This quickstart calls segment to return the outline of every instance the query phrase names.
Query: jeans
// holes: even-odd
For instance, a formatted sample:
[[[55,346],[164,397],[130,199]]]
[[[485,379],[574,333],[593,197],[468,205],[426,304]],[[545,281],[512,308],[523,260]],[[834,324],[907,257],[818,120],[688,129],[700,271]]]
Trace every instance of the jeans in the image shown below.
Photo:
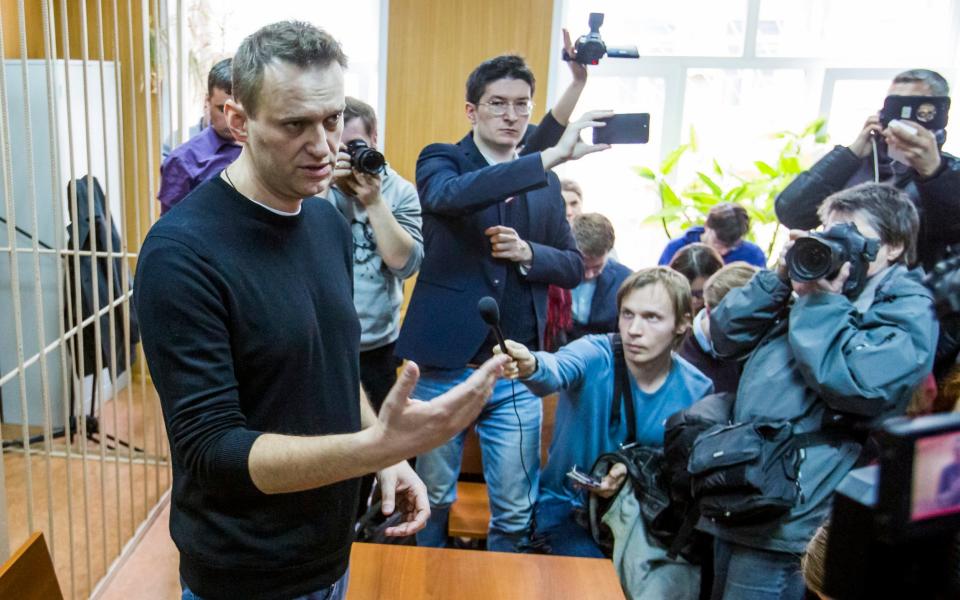
[[[574,517],[575,506],[568,502],[552,498],[548,500],[540,498],[536,507],[536,533],[542,536],[550,549],[549,554],[556,555],[595,558],[604,558],[603,553],[594,541],[590,532],[578,523]]]
[[[714,576],[712,600],[802,600],[805,596],[805,585],[800,567],[800,557],[792,554],[751,548],[716,538],[714,544]]]
[[[298,597],[293,600],[345,600],[349,577],[349,566],[343,576],[331,586]],[[185,582],[181,579],[182,595],[180,600],[202,600],[202,598],[193,593],[187,586]]]
[[[542,402],[521,383],[500,379],[495,385],[492,395],[477,420],[476,427],[481,447],[484,474],[490,499],[491,519],[488,532],[487,548],[494,551],[513,552],[529,540],[530,526],[539,483]],[[465,431],[458,434],[444,445],[417,457],[416,471],[427,487],[432,514],[425,528],[417,534],[418,546],[442,547],[446,545],[449,510],[456,498],[456,485],[459,474]],[[430,369],[424,371],[412,396],[426,401],[442,394],[469,377],[473,369],[465,368],[450,370]]]

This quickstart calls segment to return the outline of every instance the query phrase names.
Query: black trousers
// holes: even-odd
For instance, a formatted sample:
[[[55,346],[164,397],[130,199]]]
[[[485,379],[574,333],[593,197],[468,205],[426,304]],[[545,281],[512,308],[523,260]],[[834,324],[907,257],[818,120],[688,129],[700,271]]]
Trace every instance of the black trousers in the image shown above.
[[[360,376],[361,384],[375,413],[379,411],[387,394],[397,380],[397,369],[402,361],[394,355],[395,342],[360,354]],[[362,478],[358,507],[357,517],[363,516],[367,509],[367,505],[374,479],[374,475],[367,475]]]

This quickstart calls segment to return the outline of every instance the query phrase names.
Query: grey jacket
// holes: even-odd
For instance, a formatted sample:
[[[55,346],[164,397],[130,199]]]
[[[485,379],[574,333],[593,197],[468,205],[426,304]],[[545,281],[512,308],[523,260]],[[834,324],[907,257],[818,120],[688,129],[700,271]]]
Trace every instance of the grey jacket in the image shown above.
[[[360,351],[372,350],[395,341],[399,334],[399,313],[403,298],[403,281],[418,272],[424,254],[421,211],[418,194],[413,184],[404,179],[388,165],[382,180],[381,195],[401,227],[413,238],[414,246],[406,265],[402,269],[394,270],[384,263],[378,251],[376,239],[365,208],[356,200],[335,187],[331,188],[328,198],[349,222],[353,238],[354,275],[354,302],[362,329]]]
[[[915,387],[931,371],[938,330],[929,293],[922,284],[922,271],[895,265],[873,276],[854,303],[841,294],[817,293],[801,296],[791,303],[792,289],[772,271],[760,271],[746,286],[732,290],[711,314],[711,334],[715,350],[723,358],[746,359],[734,406],[734,422],[791,421],[797,434],[818,430],[827,409],[871,419],[903,412]],[[861,445],[847,441],[838,447],[823,445],[806,448],[800,470],[801,499],[788,515],[770,523],[739,527],[721,526],[702,518],[700,528],[726,540],[746,546],[782,552],[801,553],[818,526],[828,515],[834,490],[857,460]]]

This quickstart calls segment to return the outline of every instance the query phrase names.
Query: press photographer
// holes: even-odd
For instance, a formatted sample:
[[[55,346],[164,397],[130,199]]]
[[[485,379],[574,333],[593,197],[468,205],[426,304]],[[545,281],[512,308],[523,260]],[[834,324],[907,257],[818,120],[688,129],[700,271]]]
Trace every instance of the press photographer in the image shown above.
[[[860,183],[874,181],[885,183],[905,192],[916,206],[920,221],[917,243],[917,261],[928,270],[942,257],[947,246],[960,241],[960,160],[941,149],[946,137],[946,129],[931,129],[927,127],[946,123],[945,115],[932,115],[929,111],[949,100],[949,88],[945,79],[936,72],[924,69],[915,69],[901,73],[894,78],[888,92],[888,102],[895,98],[927,97],[930,101],[916,104],[918,110],[906,111],[910,118],[902,118],[903,112],[898,112],[892,120],[886,110],[868,117],[861,132],[849,146],[837,146],[807,171],[799,175],[777,198],[775,207],[779,220],[790,229],[812,229],[819,225],[818,208],[828,195]]]
[[[746,359],[734,407],[733,426],[704,432],[694,445],[689,467],[703,516],[698,527],[716,536],[714,598],[736,598],[745,589],[754,590],[755,598],[804,598],[804,587],[798,560],[817,528],[827,517],[835,489],[862,452],[855,423],[865,424],[889,415],[902,414],[916,385],[931,371],[938,326],[931,309],[933,303],[919,270],[909,270],[915,255],[918,215],[906,195],[887,185],[865,184],[828,196],[817,213],[827,230],[816,242],[798,241],[807,234],[792,232],[777,271],[761,271],[744,287],[732,290],[711,314],[711,336],[716,354],[727,359]],[[759,475],[752,493],[736,477]],[[830,265],[822,272],[809,268],[819,262]]]

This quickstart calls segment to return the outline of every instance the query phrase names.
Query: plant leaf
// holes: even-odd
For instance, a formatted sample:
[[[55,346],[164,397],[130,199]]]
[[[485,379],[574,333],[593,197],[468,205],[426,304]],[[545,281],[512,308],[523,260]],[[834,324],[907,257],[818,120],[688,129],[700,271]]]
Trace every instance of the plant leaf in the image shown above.
[[[758,161],[753,162],[759,171],[769,177],[774,178],[778,176],[779,174],[774,168],[767,163],[763,161]]]
[[[680,158],[691,146],[684,144],[669,153],[662,163],[660,169],[661,173],[665,175],[669,174],[676,165]]]
[[[723,193],[719,185],[715,182],[709,176],[702,172],[696,172],[700,180],[707,185],[716,196],[721,197]]]
[[[722,177],[724,173],[723,174],[723,170],[720,165],[715,158],[714,160],[713,158],[713,165],[714,171],[717,175]]]
[[[663,206],[666,207],[680,207],[681,203],[680,200],[668,183],[661,181],[659,186],[659,190]]]
[[[657,176],[655,172],[651,169],[647,167],[643,166],[636,166],[632,168],[635,172],[635,173],[644,178],[651,180],[656,180]]]

